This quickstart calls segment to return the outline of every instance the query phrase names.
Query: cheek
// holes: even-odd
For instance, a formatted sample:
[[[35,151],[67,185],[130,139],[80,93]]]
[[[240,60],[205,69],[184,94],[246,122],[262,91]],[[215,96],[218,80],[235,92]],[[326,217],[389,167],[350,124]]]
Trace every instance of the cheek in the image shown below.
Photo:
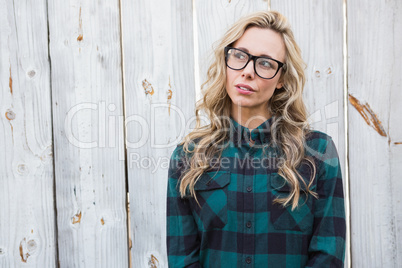
[[[226,85],[229,86],[233,83],[236,77],[236,75],[235,71],[228,68],[226,70]]]
[[[276,81],[268,80],[269,81],[264,81],[260,86],[261,90],[262,88],[265,94],[263,95],[271,96],[275,90],[277,86],[277,79]]]

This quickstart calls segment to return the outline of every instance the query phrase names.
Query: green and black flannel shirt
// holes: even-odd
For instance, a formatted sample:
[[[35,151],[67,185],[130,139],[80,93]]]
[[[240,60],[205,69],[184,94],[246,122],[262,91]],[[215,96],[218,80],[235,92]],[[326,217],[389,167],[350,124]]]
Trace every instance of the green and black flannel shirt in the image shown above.
[[[171,157],[168,176],[167,205],[167,246],[169,267],[316,267],[343,267],[345,248],[345,235],[346,231],[344,202],[341,171],[338,155],[332,139],[322,132],[312,131],[306,138],[305,153],[314,160],[316,167],[316,175],[311,189],[318,194],[318,199],[301,191],[298,208],[292,211],[290,206],[284,207],[272,201],[278,197],[288,196],[289,188],[284,179],[277,174],[280,159],[272,146],[267,146],[271,140],[270,128],[272,123],[272,117],[252,131],[230,118],[231,122],[229,145],[222,153],[221,160],[199,178],[195,186],[199,206],[193,198],[181,198],[178,189],[179,178],[186,166],[183,156],[182,146],[177,146]],[[308,165],[302,164],[297,170],[307,182],[312,172]],[[251,139],[255,144],[249,144]]]

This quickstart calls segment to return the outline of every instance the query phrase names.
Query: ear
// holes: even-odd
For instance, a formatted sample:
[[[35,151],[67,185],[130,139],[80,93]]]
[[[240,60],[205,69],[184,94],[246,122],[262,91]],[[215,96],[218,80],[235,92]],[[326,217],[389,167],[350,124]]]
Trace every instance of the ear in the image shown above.
[[[276,84],[276,89],[279,89],[283,87],[283,83],[282,82],[278,82],[277,86]]]
[[[276,86],[276,89],[279,89],[283,87],[284,85],[283,76],[281,72],[280,79],[279,77],[278,82]]]

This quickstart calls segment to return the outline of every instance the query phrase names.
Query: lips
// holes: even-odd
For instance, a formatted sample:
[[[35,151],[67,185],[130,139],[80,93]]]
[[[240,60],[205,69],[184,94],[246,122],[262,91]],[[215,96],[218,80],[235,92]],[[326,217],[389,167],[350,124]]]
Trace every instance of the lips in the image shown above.
[[[241,84],[239,84],[235,86],[236,89],[239,94],[244,95],[251,95],[255,93],[254,89],[247,85]]]
[[[248,85],[242,84],[238,84],[235,86],[242,90],[253,91],[255,91],[253,88]]]
[[[249,91],[254,92],[255,90],[251,87],[249,85],[243,84],[237,84],[236,87],[244,91]]]

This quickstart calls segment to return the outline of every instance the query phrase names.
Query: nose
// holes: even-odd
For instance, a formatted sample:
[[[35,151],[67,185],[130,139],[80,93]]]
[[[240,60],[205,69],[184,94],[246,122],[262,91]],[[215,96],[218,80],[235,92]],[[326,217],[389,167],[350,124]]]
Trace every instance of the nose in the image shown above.
[[[255,73],[254,70],[254,60],[250,60],[247,64],[242,71],[242,76],[244,76],[250,78],[254,78]]]

